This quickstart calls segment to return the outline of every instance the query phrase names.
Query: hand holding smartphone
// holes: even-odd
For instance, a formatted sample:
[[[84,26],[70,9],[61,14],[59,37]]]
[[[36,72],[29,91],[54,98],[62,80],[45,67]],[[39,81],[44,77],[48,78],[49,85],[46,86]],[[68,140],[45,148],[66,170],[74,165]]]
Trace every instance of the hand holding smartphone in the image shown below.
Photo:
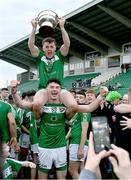
[[[109,150],[110,148],[110,140],[109,131],[109,127],[106,116],[94,116],[96,117],[92,117],[91,122],[92,122],[92,126],[93,136],[94,144],[95,152],[98,153],[103,150],[106,149],[104,150]]]

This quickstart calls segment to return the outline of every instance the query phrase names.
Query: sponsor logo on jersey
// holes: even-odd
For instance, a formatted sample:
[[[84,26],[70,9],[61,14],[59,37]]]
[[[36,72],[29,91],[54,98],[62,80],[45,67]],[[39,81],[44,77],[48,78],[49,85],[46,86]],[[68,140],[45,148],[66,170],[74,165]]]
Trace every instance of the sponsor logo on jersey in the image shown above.
[[[46,65],[53,64],[54,62],[59,60],[59,58],[56,54],[54,57],[50,59],[50,60],[45,57],[47,56],[42,56],[41,61],[44,61]]]
[[[46,113],[59,113],[57,114],[61,113],[65,113],[66,109],[66,107],[60,107],[54,106],[56,107],[52,106],[53,107],[48,106],[44,106],[42,109],[43,112]]]

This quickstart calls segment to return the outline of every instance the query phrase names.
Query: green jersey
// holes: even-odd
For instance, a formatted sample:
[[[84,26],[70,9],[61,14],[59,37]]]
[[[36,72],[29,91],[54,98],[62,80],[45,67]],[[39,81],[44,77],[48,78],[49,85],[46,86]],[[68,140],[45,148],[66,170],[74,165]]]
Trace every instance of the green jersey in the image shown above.
[[[33,112],[29,112],[28,114],[30,117],[30,129],[29,130],[30,134],[28,135],[30,135],[30,139],[31,145],[36,144],[38,143],[37,132],[37,127]]]
[[[46,104],[43,108],[43,114],[41,118],[40,127],[40,133],[39,142],[39,146],[45,148],[57,148],[66,146],[65,131],[65,115],[66,107],[62,104]]]
[[[71,129],[70,144],[80,144],[81,138],[82,126],[82,122],[86,122],[89,123],[91,118],[91,113],[76,113],[73,118],[73,123]],[[86,145],[88,144],[88,140],[86,139],[85,143]]]
[[[58,51],[60,50],[56,51],[54,57],[50,59],[48,59],[45,55],[44,51],[40,51],[38,57],[34,58],[37,60],[37,64],[39,73],[39,89],[42,88],[46,88],[48,80],[52,78],[56,78],[60,80],[62,87],[63,85],[64,69],[64,62],[66,58],[62,55],[60,51]]]
[[[2,139],[4,142],[8,142],[10,139],[9,129],[8,118],[7,116],[9,115],[7,114],[12,112],[11,107],[11,106],[3,101],[0,100],[0,127],[2,134]]]
[[[25,109],[23,113],[23,118],[22,125],[28,129],[29,131],[30,125],[30,111],[27,109]]]
[[[21,128],[21,123],[20,116],[17,110],[19,109],[16,107],[14,107],[11,105],[12,112],[14,116],[16,123],[17,127]]]
[[[24,125],[29,131],[30,140],[31,144],[37,144],[38,143],[37,134],[37,129],[36,122],[34,117],[33,112],[32,112],[27,109],[25,109],[23,113],[23,120],[22,125]]]
[[[7,158],[5,162],[4,161],[3,170],[3,175],[4,179],[13,179],[13,171],[19,172],[22,166],[20,162],[10,158]]]
[[[21,121],[20,116],[18,112],[18,108],[14,107],[11,105],[12,112],[15,119],[16,124],[17,128],[17,140],[18,140],[21,133]]]

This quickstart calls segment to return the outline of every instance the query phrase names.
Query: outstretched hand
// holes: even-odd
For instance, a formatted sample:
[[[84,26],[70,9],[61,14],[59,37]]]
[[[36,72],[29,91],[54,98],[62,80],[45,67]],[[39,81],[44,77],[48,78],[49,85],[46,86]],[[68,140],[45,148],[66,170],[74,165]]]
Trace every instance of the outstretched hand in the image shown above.
[[[32,162],[29,162],[29,167],[32,168],[36,168],[36,164]]]
[[[104,97],[107,95],[109,91],[107,87],[105,86],[101,86],[100,89],[100,94],[103,98]]]
[[[101,88],[100,86],[99,95],[98,94],[97,99],[101,101],[102,102],[105,98],[108,93],[109,92],[107,87],[106,86],[102,86]]]
[[[32,162],[28,161],[23,161],[22,163],[23,167],[25,167],[36,168],[36,164]]]

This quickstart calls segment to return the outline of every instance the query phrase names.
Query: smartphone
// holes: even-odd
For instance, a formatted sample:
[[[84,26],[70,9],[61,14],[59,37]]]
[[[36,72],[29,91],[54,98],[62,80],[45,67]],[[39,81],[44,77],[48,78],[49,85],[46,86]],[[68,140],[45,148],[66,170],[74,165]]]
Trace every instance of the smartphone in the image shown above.
[[[95,152],[98,153],[102,150],[109,150],[110,148],[110,140],[109,131],[109,127],[108,123],[107,118],[106,116],[94,116],[96,117],[92,117],[91,122],[92,122],[92,126],[93,136],[94,144]]]
[[[128,91],[128,103],[131,103],[131,88],[129,88]]]

